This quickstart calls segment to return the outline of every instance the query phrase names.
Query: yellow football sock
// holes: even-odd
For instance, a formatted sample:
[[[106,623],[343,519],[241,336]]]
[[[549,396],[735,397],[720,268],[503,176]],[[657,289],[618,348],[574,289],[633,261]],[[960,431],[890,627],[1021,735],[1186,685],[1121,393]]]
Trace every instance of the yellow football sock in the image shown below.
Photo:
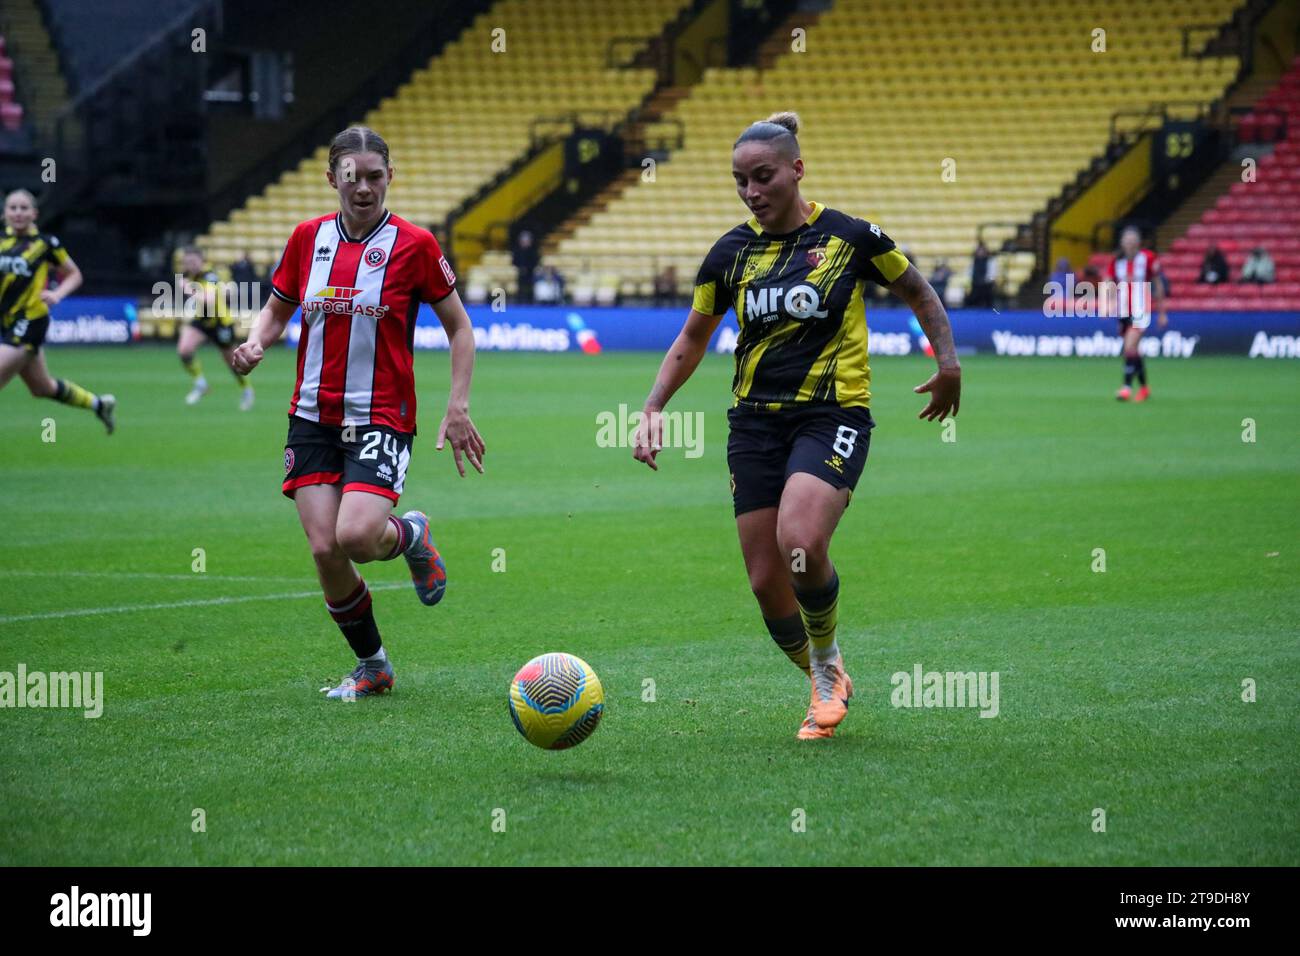
[[[197,360],[194,356],[181,357],[182,364],[193,379],[197,380],[203,375],[201,362]]]
[[[831,579],[824,587],[808,590],[796,589],[796,597],[804,627],[812,646],[812,655],[820,660],[835,656],[838,651],[836,644],[836,631],[838,611],[839,578],[833,570]]]
[[[70,381],[59,379],[56,383],[56,392],[53,398],[58,402],[72,406],[94,410],[98,407],[98,399],[95,394]]]

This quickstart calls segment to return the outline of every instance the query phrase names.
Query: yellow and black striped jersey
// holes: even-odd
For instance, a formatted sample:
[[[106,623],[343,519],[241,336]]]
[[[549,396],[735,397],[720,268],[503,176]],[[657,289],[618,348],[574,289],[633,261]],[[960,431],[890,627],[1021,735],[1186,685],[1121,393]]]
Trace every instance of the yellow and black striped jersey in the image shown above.
[[[227,295],[228,285],[223,289],[223,285],[232,281],[228,270],[214,268],[205,263],[197,273],[183,273],[187,286],[191,284],[199,288],[194,300],[194,309],[193,318],[200,321],[225,325],[232,322],[230,306]],[[215,302],[210,306],[206,300],[210,292]]]
[[[737,403],[774,411],[783,406],[821,403],[868,407],[870,378],[864,292],[868,280],[886,287],[904,273],[909,262],[878,226],[814,202],[807,222],[789,234],[766,234],[755,217],[731,230],[715,243],[698,271],[692,308],[707,315],[719,315],[734,307],[740,330],[735,352],[736,369],[732,387]]]
[[[33,228],[23,235],[16,234],[12,228],[6,227],[0,243],[0,322],[8,326],[22,319],[34,320],[47,316],[50,310],[40,297],[48,285],[50,269],[58,269],[71,261],[68,253],[54,236],[42,233]]]

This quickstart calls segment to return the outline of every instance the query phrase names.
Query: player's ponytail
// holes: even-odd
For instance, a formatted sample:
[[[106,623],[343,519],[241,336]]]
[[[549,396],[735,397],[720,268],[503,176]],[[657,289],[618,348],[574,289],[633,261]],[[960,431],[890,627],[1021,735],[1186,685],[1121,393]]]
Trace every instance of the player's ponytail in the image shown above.
[[[797,135],[800,123],[798,115],[790,111],[772,113],[767,119],[758,121],[750,125],[735,142],[733,148],[749,142],[760,142],[771,143],[785,152],[790,159],[799,157],[800,153]]]
[[[384,139],[371,128],[363,126],[352,126],[338,133],[332,140],[329,152],[329,170],[337,171],[339,163],[343,156],[350,154],[373,152],[380,154],[383,158],[385,165],[390,165],[389,148]]]

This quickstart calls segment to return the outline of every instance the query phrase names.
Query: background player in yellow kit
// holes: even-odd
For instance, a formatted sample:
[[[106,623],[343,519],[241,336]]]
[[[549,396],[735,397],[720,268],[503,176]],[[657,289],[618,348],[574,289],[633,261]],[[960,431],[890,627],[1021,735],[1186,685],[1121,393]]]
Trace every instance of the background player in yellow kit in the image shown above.
[[[34,397],[53,399],[67,405],[93,410],[111,435],[115,426],[115,398],[111,395],[97,395],[68,380],[51,377],[42,348],[49,325],[49,309],[81,286],[82,274],[56,237],[41,232],[36,225],[37,207],[34,197],[26,190],[14,190],[4,198],[5,231],[0,243],[0,390],[18,373]],[[51,272],[59,282],[53,289],[47,288]]]
[[[184,248],[182,255],[182,268],[187,299],[195,302],[195,317],[182,327],[176,350],[183,365],[193,379],[193,387],[186,397],[186,404],[196,404],[210,388],[200,364],[194,355],[205,337],[220,350],[225,363],[229,368],[236,346],[236,329],[223,284],[229,283],[229,277],[205,262],[201,250],[194,246]],[[240,411],[249,411],[254,405],[254,390],[248,378],[231,367],[231,371],[241,389]]]

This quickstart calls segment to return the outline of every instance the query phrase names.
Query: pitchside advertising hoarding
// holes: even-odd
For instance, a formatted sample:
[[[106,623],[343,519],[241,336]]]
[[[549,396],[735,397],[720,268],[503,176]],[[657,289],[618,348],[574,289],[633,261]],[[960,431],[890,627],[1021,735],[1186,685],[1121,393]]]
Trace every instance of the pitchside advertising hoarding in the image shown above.
[[[633,350],[664,351],[681,328],[686,308],[581,308],[546,306],[509,306],[501,312],[484,305],[468,307],[478,349],[485,351],[589,352]],[[958,348],[962,353],[1054,357],[1118,357],[1122,343],[1114,319],[1044,316],[1041,311],[953,310],[950,315]],[[1300,359],[1300,312],[1173,312],[1164,330],[1153,322],[1141,345],[1149,357],[1186,358],[1209,354],[1246,356],[1263,359]],[[133,299],[72,297],[55,307],[47,340],[48,344],[129,343],[139,338]],[[912,314],[903,308],[869,309],[870,353],[877,356],[923,354],[925,339]],[[419,312],[413,343],[417,349],[447,349],[447,337],[431,308],[425,304]],[[733,315],[726,316],[709,345],[714,352],[733,352],[738,329]],[[296,318],[288,327],[286,345],[296,347],[301,327]]]
[[[52,308],[45,344],[127,344],[139,338],[135,299],[108,297],[70,297]]]

